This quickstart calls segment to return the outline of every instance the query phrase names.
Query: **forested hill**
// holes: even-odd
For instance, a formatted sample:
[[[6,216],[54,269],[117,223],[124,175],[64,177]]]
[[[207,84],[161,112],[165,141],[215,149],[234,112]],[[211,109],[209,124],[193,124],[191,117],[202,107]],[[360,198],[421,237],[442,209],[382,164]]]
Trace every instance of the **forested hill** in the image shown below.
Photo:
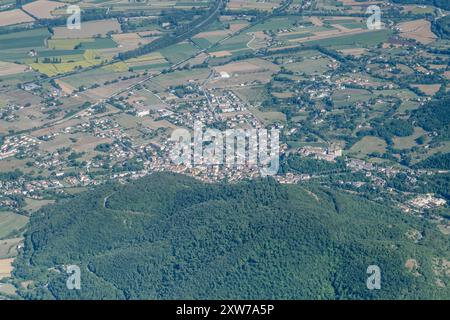
[[[434,21],[433,26],[433,30],[436,34],[442,38],[446,39],[450,39],[450,16],[444,16]]]
[[[15,277],[20,280],[34,280],[28,290],[22,289],[20,294],[26,298],[68,298],[173,299],[239,299],[257,298],[262,299],[310,299],[449,298],[450,278],[440,277],[446,287],[438,287],[436,283],[438,275],[433,272],[435,258],[449,258],[449,239],[438,232],[435,225],[355,196],[318,187],[304,187],[297,185],[280,185],[271,179],[241,183],[236,185],[204,184],[187,177],[171,174],[155,174],[129,184],[102,186],[55,205],[46,207],[32,216],[22,255],[16,261]],[[73,264],[81,266],[81,290],[69,291],[66,287],[67,274],[60,267]],[[381,290],[368,290],[366,286],[368,265],[378,265],[381,269]],[[408,259],[416,259],[418,268],[410,271],[404,266]],[[409,236],[414,229],[424,237],[416,241]]]

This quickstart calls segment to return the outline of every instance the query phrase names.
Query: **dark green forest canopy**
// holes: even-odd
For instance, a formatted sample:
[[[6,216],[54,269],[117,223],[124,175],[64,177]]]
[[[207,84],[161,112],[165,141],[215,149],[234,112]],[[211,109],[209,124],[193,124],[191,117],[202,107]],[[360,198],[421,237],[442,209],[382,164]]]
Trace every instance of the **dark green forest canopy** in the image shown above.
[[[245,299],[249,298],[268,299],[321,299],[448,298],[450,285],[448,277],[442,279],[447,286],[441,289],[435,285],[436,276],[433,272],[433,258],[449,258],[450,239],[441,234],[434,225],[425,220],[406,215],[391,207],[384,206],[353,195],[320,187],[293,185],[280,185],[272,179],[244,182],[237,184],[205,184],[187,177],[160,172],[124,185],[114,184],[97,187],[93,190],[44,208],[33,215],[26,235],[24,251],[16,261],[15,277],[20,280],[34,280],[32,289],[19,291],[25,298],[71,298],[174,299]],[[53,271],[62,265],[80,265],[82,290],[69,291],[66,287],[67,274]],[[367,290],[367,266],[376,264],[381,268],[382,290]],[[405,262],[412,258],[418,260],[420,276],[414,275],[405,268]],[[423,238],[417,243],[405,236],[412,228],[421,232]]]
[[[445,96],[439,99],[433,100],[429,102],[422,107],[412,112],[412,120],[416,121],[418,125],[428,131],[435,131],[439,132],[442,136],[446,137],[450,137],[450,94],[446,94]]]
[[[450,153],[446,153],[444,154],[440,154],[434,155],[418,163],[413,167],[417,168],[428,168],[437,169],[450,170]]]
[[[444,16],[444,17],[437,19],[433,24],[433,31],[442,38],[446,39],[450,39],[450,16]]]

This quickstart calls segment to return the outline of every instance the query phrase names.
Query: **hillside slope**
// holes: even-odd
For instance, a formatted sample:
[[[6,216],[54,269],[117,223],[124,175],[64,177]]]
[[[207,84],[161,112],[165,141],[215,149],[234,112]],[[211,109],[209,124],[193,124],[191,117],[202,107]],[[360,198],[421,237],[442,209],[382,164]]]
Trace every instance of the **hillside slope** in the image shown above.
[[[144,299],[254,299],[310,299],[449,298],[450,278],[435,273],[434,258],[450,258],[450,239],[438,232],[435,225],[358,197],[318,187],[307,188],[296,185],[280,185],[271,179],[241,183],[236,185],[215,185],[205,184],[183,176],[160,173],[123,185],[102,186],[69,200],[44,208],[33,216],[26,237],[24,251],[16,262],[15,276],[20,280],[35,280],[28,290],[20,290],[24,298],[57,299],[81,298]],[[67,274],[57,271],[61,265],[80,265],[82,290],[68,291],[65,285]],[[366,287],[367,267],[374,264],[381,268],[382,289],[369,291]],[[416,259],[418,268],[410,271],[404,266],[408,259]],[[415,229],[424,236],[416,242],[408,236]],[[445,287],[438,287],[436,283],[438,276]]]

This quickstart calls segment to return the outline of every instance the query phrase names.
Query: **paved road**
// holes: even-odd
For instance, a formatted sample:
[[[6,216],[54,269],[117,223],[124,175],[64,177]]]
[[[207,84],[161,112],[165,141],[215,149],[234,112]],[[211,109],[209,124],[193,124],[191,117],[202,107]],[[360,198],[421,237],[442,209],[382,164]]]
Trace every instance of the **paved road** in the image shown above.
[[[94,107],[103,103],[107,100],[113,98],[131,90],[147,81],[159,76],[163,73],[160,70],[160,72],[153,74],[149,76],[145,77],[137,82],[105,98],[98,101],[90,106],[83,109],[65,118],[50,122],[40,127],[35,128],[26,131],[29,132],[47,128],[56,125],[61,124],[79,116],[83,112],[90,107]],[[212,48],[217,46],[231,38],[243,32],[253,26],[255,24],[251,24],[233,33],[221,40],[215,43],[204,49],[199,51],[193,55],[181,61],[170,66],[169,69],[173,70],[180,66],[184,64],[188,61],[206,52]],[[212,18],[214,17],[221,8],[223,4],[223,0],[220,0],[220,2],[216,9],[212,12],[210,16],[201,23],[197,25],[194,29],[200,28]],[[292,0],[289,0],[284,3],[282,7],[278,8],[277,12],[285,10],[292,2]],[[270,15],[255,23],[256,24],[260,23],[271,17],[273,15]],[[48,79],[55,79],[69,75],[67,74],[56,77],[50,78]],[[80,73],[91,69],[84,69],[77,72]],[[14,133],[16,134],[6,136],[14,136],[22,133]],[[184,33],[184,35],[189,32],[193,30]]]

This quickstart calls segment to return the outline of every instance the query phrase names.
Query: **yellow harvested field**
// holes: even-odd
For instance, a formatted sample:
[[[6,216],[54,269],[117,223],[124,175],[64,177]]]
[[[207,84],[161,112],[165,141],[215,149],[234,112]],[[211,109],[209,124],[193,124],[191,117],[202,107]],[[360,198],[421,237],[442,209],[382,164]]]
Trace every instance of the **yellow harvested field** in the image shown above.
[[[154,52],[156,53],[153,53],[142,56],[135,58],[130,59],[126,61],[126,65],[134,67],[144,65],[149,65],[162,64],[167,63],[167,61],[164,56],[163,56],[158,52]]]
[[[429,64],[429,67],[432,69],[437,70],[446,69],[447,66],[443,64]]]
[[[56,79],[55,82],[61,87],[62,91],[70,95],[71,94],[77,89],[65,82],[60,79]]]
[[[93,37],[97,35],[106,36],[110,32],[117,33],[121,31],[120,25],[116,19],[109,19],[111,20],[92,21],[82,22],[80,30],[69,30],[66,26],[56,27],[54,29],[54,34],[53,39],[72,39],[89,38]]]
[[[398,28],[400,29],[400,35],[405,38],[415,40],[423,44],[428,44],[435,41],[437,37],[431,30],[431,22],[424,19],[420,19],[418,20],[409,21],[398,24]]]
[[[232,52],[228,51],[219,51],[211,53],[211,56],[218,58],[230,56],[232,55]]]
[[[279,33],[278,36],[281,37],[291,37],[292,35],[296,35],[307,34],[310,32],[307,30],[302,30],[300,31],[295,31]]]
[[[140,46],[147,44],[157,39],[158,38],[157,36],[153,37],[147,37],[143,38],[137,33],[124,33],[122,34],[116,34],[112,35],[112,39],[119,45],[119,48],[124,48],[128,50],[134,49],[139,47]]]
[[[419,265],[416,259],[410,258],[405,262],[405,266],[408,270],[410,272],[414,275],[416,276],[420,276],[420,275],[419,271],[418,273]]]
[[[340,20],[340,21],[344,20],[349,22],[356,21],[361,21],[361,18],[356,17],[340,16],[329,16],[331,17],[326,17],[326,20]]]
[[[17,292],[15,287],[11,283],[8,283],[4,284],[0,284],[0,293],[11,295],[15,295]]]
[[[343,32],[347,32],[351,30],[351,29],[345,27],[339,24],[333,24],[330,26],[332,26],[337,29]]]
[[[373,30],[357,28],[356,29],[352,29],[347,31],[339,30],[333,29],[335,30],[329,30],[325,31],[317,32],[312,36],[295,39],[290,39],[289,42],[294,42],[299,43],[311,41],[315,40],[319,40],[337,37],[345,35],[352,35],[366,33],[373,32]],[[272,48],[268,50],[276,50],[276,48]]]
[[[138,32],[138,35],[142,37],[155,36],[159,36],[162,32],[158,30],[148,30],[150,31],[146,31]]]
[[[120,33],[122,34],[117,34],[113,35],[113,39],[117,42],[132,41],[136,40],[137,39],[142,39],[140,35],[137,33]]]
[[[0,61],[0,76],[5,76],[22,73],[26,71],[29,68],[25,65],[17,64],[8,62],[4,62]]]
[[[321,19],[317,17],[313,16],[314,17],[310,17],[309,19],[312,24],[313,22],[313,25],[318,26],[323,26],[323,23]]]
[[[221,66],[214,67],[214,70],[219,73],[221,72],[225,72],[231,75],[237,73],[241,74],[246,73],[253,73],[270,70],[273,71],[277,69],[277,66],[265,60],[256,58],[254,59],[250,59],[243,61],[232,62],[225,65]]]
[[[1,12],[0,13],[0,27],[2,26],[6,26],[18,24],[22,23],[33,22],[35,18],[33,18],[21,10],[20,9],[17,9],[13,10]]]
[[[375,1],[370,1],[370,0],[363,2],[361,2],[353,0],[340,0],[345,4],[343,5],[358,6],[366,6],[375,5],[383,3],[383,1],[373,0]]]
[[[52,12],[57,8],[62,7],[67,5],[64,3],[52,1],[44,0],[37,0],[39,1],[32,2],[25,5],[23,7],[24,10],[34,16],[41,19],[48,19],[53,18]]]
[[[230,0],[230,1],[227,5],[228,8],[233,10],[248,9],[253,9],[265,11],[269,11],[279,6],[279,2],[276,1],[258,2],[255,0]]]
[[[35,70],[48,76],[54,76],[56,75],[70,72],[78,68],[85,68],[100,64],[105,60],[105,57],[99,54],[95,50],[87,49],[83,55],[67,55],[63,57],[61,63],[45,63],[41,61],[37,63],[29,61],[29,66]]]
[[[222,30],[215,30],[217,31],[213,31],[201,32],[195,35],[194,38],[205,38],[217,36],[221,36],[225,37],[230,34],[229,33],[229,32]]]
[[[7,278],[11,276],[11,273],[13,269],[12,264],[14,260],[14,258],[10,258],[8,259],[0,259],[0,280],[4,278]]]
[[[125,62],[121,61],[114,63],[113,64],[102,67],[102,69],[111,71],[116,72],[124,72],[128,71],[129,67],[128,66]]]
[[[402,12],[410,12],[416,14],[421,14],[434,13],[432,12],[436,9],[431,5],[427,5],[429,6],[424,5],[420,5],[418,1],[415,2],[418,4],[412,5],[406,5],[404,4],[400,7],[402,7]]]
[[[232,23],[231,25],[230,23],[230,28],[229,30],[233,33],[238,31],[244,28],[250,24],[248,23]]]
[[[363,48],[350,48],[349,49],[345,49],[339,50],[341,52],[345,55],[351,55],[357,57],[364,55],[367,51],[367,49]]]
[[[431,96],[438,92],[441,86],[441,84],[426,84],[414,85],[416,84],[412,85],[412,86],[417,88],[424,93]]]

